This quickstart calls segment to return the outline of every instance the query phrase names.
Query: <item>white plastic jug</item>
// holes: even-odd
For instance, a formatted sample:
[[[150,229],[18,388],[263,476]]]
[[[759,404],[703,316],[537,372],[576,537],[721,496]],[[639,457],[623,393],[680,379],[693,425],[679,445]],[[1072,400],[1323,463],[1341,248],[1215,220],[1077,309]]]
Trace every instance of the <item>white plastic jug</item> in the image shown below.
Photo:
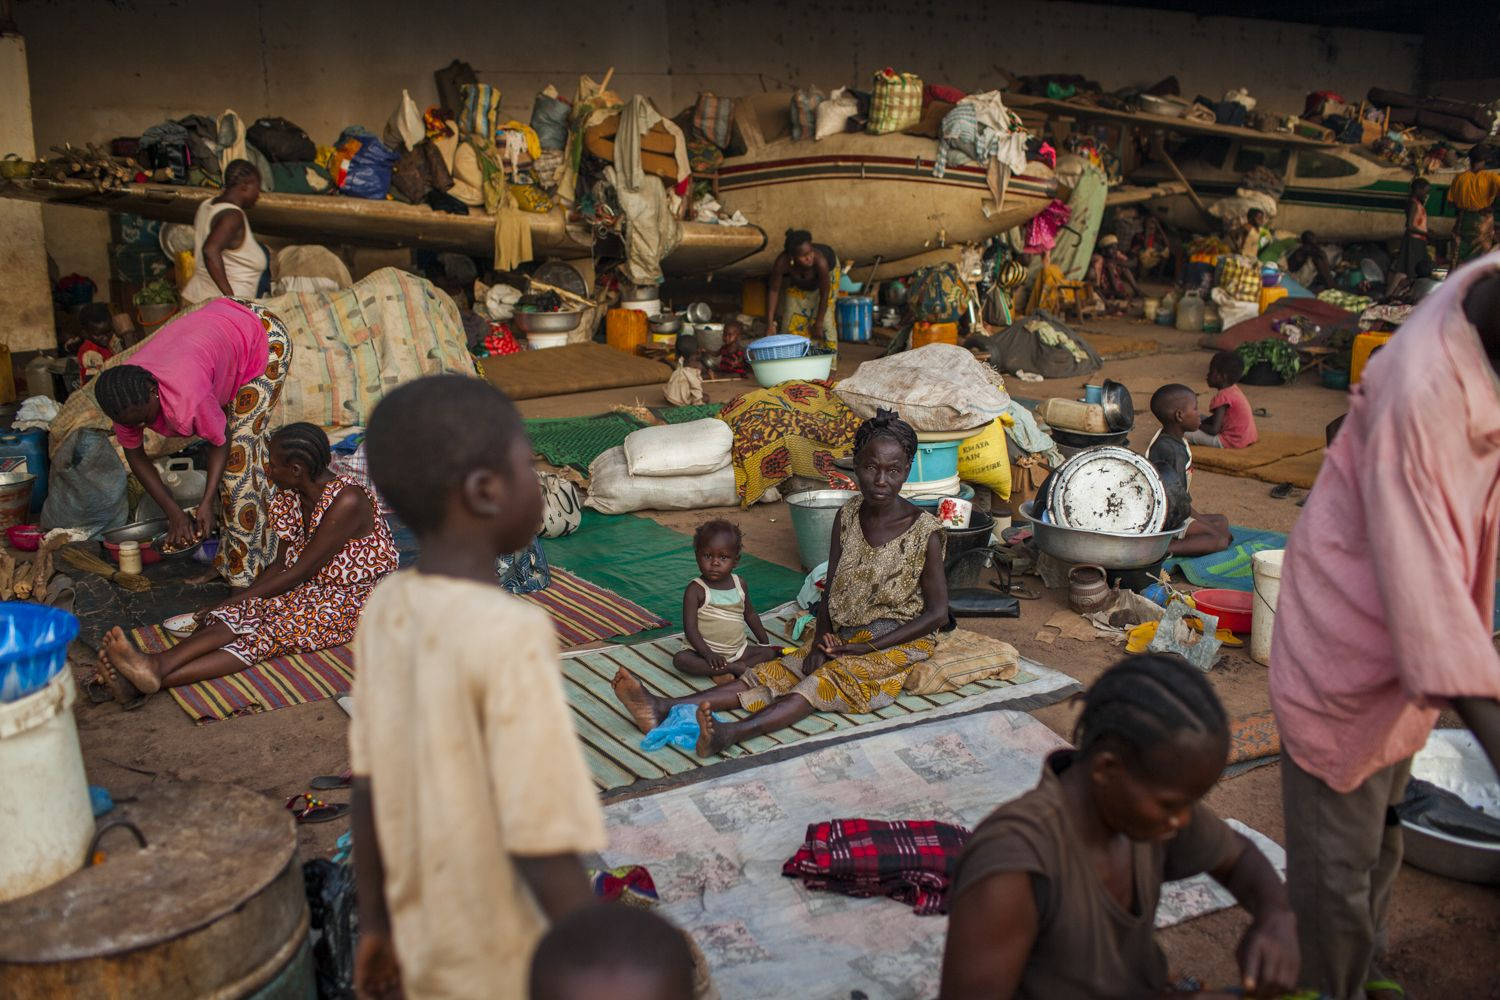
[[[1263,550],[1252,555],[1253,582],[1252,625],[1250,652],[1255,661],[1264,665],[1269,665],[1284,554],[1284,550]]]
[[[77,697],[72,671],[64,667],[45,687],[14,702],[0,704],[0,832],[0,903],[32,893],[63,879],[83,866],[95,825],[72,707]]]
[[[1175,328],[1182,331],[1197,332],[1202,332],[1204,327],[1205,311],[1205,305],[1202,298],[1195,293],[1186,293],[1176,307]]]

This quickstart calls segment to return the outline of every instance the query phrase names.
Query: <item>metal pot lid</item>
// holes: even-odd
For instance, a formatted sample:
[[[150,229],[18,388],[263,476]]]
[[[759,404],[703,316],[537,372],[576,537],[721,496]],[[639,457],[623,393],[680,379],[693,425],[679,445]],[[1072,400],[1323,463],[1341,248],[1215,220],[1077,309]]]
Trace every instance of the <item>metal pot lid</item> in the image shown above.
[[[1146,459],[1125,448],[1107,446],[1090,449],[1071,458],[1059,468],[1050,495],[1049,508],[1054,522],[1064,527],[1124,534],[1144,534],[1161,531],[1166,515],[1166,496],[1160,477]]]

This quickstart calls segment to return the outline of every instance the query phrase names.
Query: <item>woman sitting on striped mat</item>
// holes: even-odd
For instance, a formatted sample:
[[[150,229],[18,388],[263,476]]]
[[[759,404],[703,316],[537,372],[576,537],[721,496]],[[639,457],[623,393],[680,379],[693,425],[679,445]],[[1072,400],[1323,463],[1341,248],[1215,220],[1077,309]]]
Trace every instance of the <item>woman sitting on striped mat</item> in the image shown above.
[[[279,490],[269,504],[268,518],[280,542],[280,553],[247,589],[197,613],[198,631],[164,653],[146,654],[135,647],[121,627],[114,628],[104,637],[101,660],[117,700],[127,703],[142,694],[226,676],[273,657],[329,648],[351,642],[366,601],[378,579],[398,568],[398,553],[385,519],[379,515],[375,498],[358,482],[330,473],[331,451],[327,436],[313,424],[295,423],[281,428],[271,436],[265,475]]]

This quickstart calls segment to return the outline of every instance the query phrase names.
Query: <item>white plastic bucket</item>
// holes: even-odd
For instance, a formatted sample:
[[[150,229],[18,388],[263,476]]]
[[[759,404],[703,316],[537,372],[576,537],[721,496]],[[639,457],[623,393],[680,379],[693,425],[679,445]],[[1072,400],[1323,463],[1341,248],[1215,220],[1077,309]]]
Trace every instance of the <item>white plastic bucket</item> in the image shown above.
[[[1276,610],[1280,587],[1284,550],[1263,550],[1252,555],[1253,582],[1252,626],[1250,650],[1251,656],[1258,663],[1269,665]]]
[[[0,704],[0,832],[0,902],[31,894],[64,878],[83,866],[95,825],[72,707],[77,697],[71,670],[64,667],[43,688],[14,702]]]

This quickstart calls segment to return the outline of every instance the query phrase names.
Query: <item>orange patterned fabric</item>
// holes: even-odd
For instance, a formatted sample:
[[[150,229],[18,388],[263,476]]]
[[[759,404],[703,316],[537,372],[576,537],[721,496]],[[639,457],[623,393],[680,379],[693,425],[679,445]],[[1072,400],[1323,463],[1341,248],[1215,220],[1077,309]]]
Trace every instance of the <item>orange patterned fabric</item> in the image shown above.
[[[842,489],[849,480],[835,469],[833,459],[852,455],[854,435],[861,420],[832,390],[828,382],[791,381],[769,388],[750,391],[727,403],[718,415],[735,432],[731,453],[740,505],[747,506],[757,501],[765,491],[794,475],[820,479]]]
[[[264,515],[271,492],[263,471],[267,453],[269,413],[279,400],[292,355],[292,347],[286,327],[274,313],[251,301],[235,300],[254,312],[267,329],[268,361],[264,374],[240,388],[229,416],[228,439],[230,450],[219,489],[220,547],[214,563],[217,571],[232,587],[247,587],[276,556],[276,540]]]
[[[906,679],[914,665],[930,658],[936,649],[936,640],[931,636],[893,647],[863,654],[842,656],[827,660],[810,674],[804,674],[803,663],[816,636],[810,635],[797,652],[753,668],[744,675],[754,686],[740,695],[741,706],[750,711],[759,711],[780,698],[793,693],[801,695],[817,710],[845,713],[867,713],[886,707],[901,695]],[[836,629],[841,639],[855,643],[870,642],[904,623],[882,620],[861,628]]]
[[[228,626],[238,638],[224,649],[249,666],[273,657],[324,649],[352,642],[365,603],[378,580],[398,567],[398,552],[384,518],[375,513],[375,529],[366,536],[350,540],[310,580],[280,595],[233,603],[210,614]],[[310,523],[305,526],[298,494],[288,491],[280,492],[270,501],[267,520],[271,530],[287,546],[285,557],[287,567],[295,566],[335,498],[346,488],[360,490],[375,511],[375,499],[354,480],[338,477],[328,484],[313,511]]]

